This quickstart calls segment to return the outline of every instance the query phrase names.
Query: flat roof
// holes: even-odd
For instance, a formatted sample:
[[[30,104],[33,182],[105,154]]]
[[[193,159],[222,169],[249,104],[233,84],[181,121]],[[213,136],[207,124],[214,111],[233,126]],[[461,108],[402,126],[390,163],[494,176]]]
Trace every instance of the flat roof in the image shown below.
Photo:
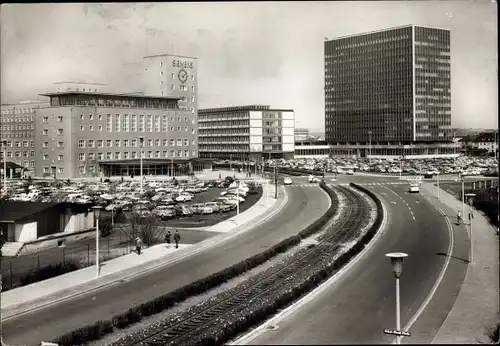
[[[143,164],[169,164],[173,161],[175,163],[186,163],[191,161],[196,162],[208,162],[214,160],[209,158],[154,158],[150,159],[143,159]],[[130,159],[128,160],[113,160],[99,161],[99,164],[105,164],[109,165],[114,164],[120,165],[131,164],[140,164],[140,159]]]
[[[94,92],[72,91],[64,91],[62,92],[56,92],[40,94],[38,95],[50,97],[65,95],[84,95],[107,96],[114,97],[137,98],[161,99],[169,100],[180,100],[180,97],[159,96],[153,95],[139,95],[135,94],[131,95],[130,93],[110,93]]]
[[[408,24],[408,25],[387,28],[366,32],[361,32],[359,33],[346,35],[330,39],[325,40],[325,42],[329,42],[347,38],[366,35],[378,33],[388,31],[406,28],[411,27],[419,27],[426,28],[443,30],[450,31],[450,29],[436,27],[421,25]]]
[[[154,55],[150,55],[142,57],[145,58],[149,58],[153,57],[168,56],[184,58],[194,59],[198,59],[197,57],[193,57],[180,55],[170,54],[156,54]]]
[[[108,84],[98,83],[91,82],[87,82],[69,81],[64,81],[62,82],[54,82],[54,84],[78,84],[95,85],[108,86]]]
[[[291,109],[271,109],[269,105],[245,105],[241,106],[232,106],[226,107],[212,108],[200,109],[198,110],[198,114],[203,113],[226,112],[239,111],[294,111]]]

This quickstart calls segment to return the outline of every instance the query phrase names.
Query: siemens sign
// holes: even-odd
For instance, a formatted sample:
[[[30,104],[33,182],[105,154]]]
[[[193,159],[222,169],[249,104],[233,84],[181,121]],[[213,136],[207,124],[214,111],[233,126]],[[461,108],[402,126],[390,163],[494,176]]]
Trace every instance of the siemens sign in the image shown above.
[[[172,61],[172,65],[173,67],[184,68],[188,68],[193,69],[194,67],[194,63],[192,62],[178,60],[174,60]]]

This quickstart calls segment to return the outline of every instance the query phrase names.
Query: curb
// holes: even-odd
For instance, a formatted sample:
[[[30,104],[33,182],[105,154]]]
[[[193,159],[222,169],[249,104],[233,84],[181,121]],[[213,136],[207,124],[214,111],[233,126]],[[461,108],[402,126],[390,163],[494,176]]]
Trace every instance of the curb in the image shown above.
[[[291,314],[298,310],[304,305],[308,303],[326,290],[340,278],[356,264],[372,249],[374,245],[381,237],[385,233],[387,225],[387,208],[385,203],[378,195],[378,194],[372,191],[372,192],[380,201],[382,205],[383,219],[375,235],[370,242],[366,245],[364,249],[353,258],[334,275],[316,288],[292,304],[288,307],[244,335],[232,342],[227,343],[226,345],[243,345],[251,341],[257,337],[269,327],[278,325],[280,321],[284,319]]]
[[[10,315],[8,310],[13,310],[22,306],[30,303],[30,301],[16,305],[14,305],[2,310],[2,321],[6,321],[43,308],[84,295],[91,292],[127,281],[175,263],[193,256],[198,253],[223,243],[247,231],[248,231],[265,222],[280,212],[288,202],[288,195],[285,189],[282,189],[284,198],[281,204],[271,213],[264,218],[255,223],[251,220],[234,228],[235,232],[226,232],[198,243],[199,246],[192,246],[179,251],[179,257],[173,258],[165,262],[161,257],[149,262],[146,262],[136,267],[133,273],[127,274],[121,273],[126,269],[113,273],[108,274],[109,281],[88,289],[58,298],[52,299],[48,302],[25,309],[19,312],[14,310]],[[95,283],[98,279],[93,279],[76,286],[68,288],[68,290],[91,283]],[[58,291],[38,298],[38,300],[49,297],[53,295],[57,295]],[[142,270],[139,266],[146,267]],[[154,262],[160,262],[155,265]],[[59,291],[61,294],[64,290]],[[100,278],[107,278],[105,276]]]

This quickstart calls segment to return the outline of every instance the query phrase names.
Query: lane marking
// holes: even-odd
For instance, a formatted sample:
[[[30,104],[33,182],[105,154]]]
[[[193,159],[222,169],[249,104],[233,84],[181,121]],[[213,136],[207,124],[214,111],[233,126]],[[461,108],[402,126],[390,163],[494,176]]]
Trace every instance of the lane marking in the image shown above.
[[[446,272],[451,259],[453,249],[454,245],[454,235],[451,223],[449,218],[443,210],[433,202],[430,198],[424,197],[444,216],[448,226],[449,242],[448,250],[446,260],[438,277],[436,281],[428,295],[421,306],[403,329],[404,330],[409,330],[417,320],[426,308],[435,294],[439,286],[443,279]],[[450,313],[449,311],[447,317],[443,323],[443,326]],[[392,344],[396,344],[396,338],[392,343]],[[401,340],[405,337],[402,335]]]

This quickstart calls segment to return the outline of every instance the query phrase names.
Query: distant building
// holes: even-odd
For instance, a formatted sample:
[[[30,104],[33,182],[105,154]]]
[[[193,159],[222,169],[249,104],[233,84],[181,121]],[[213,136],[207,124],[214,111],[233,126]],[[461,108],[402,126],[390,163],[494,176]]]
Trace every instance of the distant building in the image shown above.
[[[312,142],[295,142],[295,158],[299,159],[304,158],[324,158],[329,157],[330,153],[330,147],[326,142],[322,141],[316,141]]]
[[[73,91],[80,92],[92,92],[99,93],[108,92],[109,88],[107,84],[94,83],[78,82],[58,82],[54,84],[54,90],[50,90],[50,92],[69,92]]]
[[[207,158],[228,159],[257,162],[269,158],[294,158],[294,111],[290,109],[271,109],[269,105],[251,105],[245,106],[229,107],[199,110],[199,146],[200,158]]]
[[[489,154],[493,154],[498,157],[498,131],[493,132],[483,132],[476,136],[472,142],[472,147],[476,149],[481,149],[486,150]]]
[[[35,170],[36,164],[35,154],[37,149],[35,145],[35,110],[40,108],[49,107],[49,101],[31,100],[26,100],[15,104],[1,104],[0,131],[0,141],[6,145],[5,151],[7,161],[13,162],[32,172]],[[0,156],[3,162],[4,149],[2,148]]]
[[[112,94],[96,92],[71,91],[42,94],[50,98],[50,107],[37,109],[35,120],[35,144],[36,176],[49,176],[63,179],[80,177],[140,175],[140,156],[142,150],[144,161],[143,175],[186,175],[191,169],[196,171],[203,168],[199,162],[192,160],[198,158],[197,145],[197,131],[194,116],[189,110],[179,109],[177,97]],[[141,138],[144,145],[141,150]]]
[[[309,129],[303,128],[296,128],[295,131],[295,141],[297,142],[306,140],[309,136]]]
[[[337,38],[324,43],[325,65],[325,123],[326,141],[331,145],[333,154],[367,157],[370,153],[371,157],[432,157],[453,156],[454,146],[452,142],[451,121],[450,31],[449,30],[411,25]]]

